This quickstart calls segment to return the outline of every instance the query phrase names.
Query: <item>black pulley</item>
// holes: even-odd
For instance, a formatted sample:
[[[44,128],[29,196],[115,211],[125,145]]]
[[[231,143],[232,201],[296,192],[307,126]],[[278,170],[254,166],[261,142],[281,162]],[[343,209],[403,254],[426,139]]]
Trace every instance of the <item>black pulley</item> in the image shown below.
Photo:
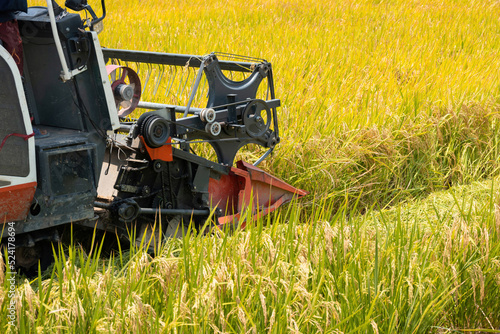
[[[140,127],[140,134],[143,136],[146,143],[149,147],[156,148],[164,145],[170,136],[170,130],[169,123],[163,118],[159,116],[154,115],[149,117],[143,121]]]
[[[270,127],[271,123],[272,115],[271,111],[269,107],[265,101],[259,99],[255,99],[248,103],[243,112],[243,122],[245,126],[245,129],[248,135],[254,138],[262,137]]]

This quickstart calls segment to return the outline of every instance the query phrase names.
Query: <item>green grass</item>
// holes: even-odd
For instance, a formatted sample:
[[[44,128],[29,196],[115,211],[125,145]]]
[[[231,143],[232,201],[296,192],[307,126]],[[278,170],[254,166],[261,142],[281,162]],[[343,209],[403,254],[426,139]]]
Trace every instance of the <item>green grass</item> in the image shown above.
[[[56,249],[57,259],[48,279],[19,282],[19,289],[18,332],[50,332],[54,330],[83,333],[100,332],[180,332],[281,333],[296,332],[355,333],[359,332],[400,333],[448,332],[482,328],[484,332],[500,328],[500,248],[499,191],[495,179],[434,194],[425,200],[396,206],[389,210],[371,211],[362,216],[349,216],[344,209],[333,211],[321,201],[305,219],[300,205],[294,204],[279,212],[248,224],[247,230],[237,230],[232,233],[216,230],[209,236],[192,234],[166,242],[153,258],[138,247],[103,260],[98,247],[87,254],[77,245]],[[7,299],[2,298],[0,311],[4,314]],[[2,318],[0,328],[6,328],[6,320]],[[0,279],[3,289],[8,285]]]

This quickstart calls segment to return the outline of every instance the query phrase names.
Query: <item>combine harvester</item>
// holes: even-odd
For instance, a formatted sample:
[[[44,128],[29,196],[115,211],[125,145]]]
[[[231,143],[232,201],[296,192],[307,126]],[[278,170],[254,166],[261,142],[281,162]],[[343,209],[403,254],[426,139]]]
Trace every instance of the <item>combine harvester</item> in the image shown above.
[[[3,225],[2,244],[7,244],[8,237],[15,236],[17,266],[26,269],[34,266],[43,254],[53,252],[47,243],[59,241],[63,228],[71,223],[125,235],[131,228],[137,228],[139,238],[150,230],[156,221],[162,220],[162,236],[174,236],[182,222],[192,222],[199,229],[212,214],[215,225],[241,223],[240,216],[246,208],[251,208],[251,215],[267,214],[292,199],[307,194],[255,167],[269,155],[280,141],[277,109],[281,102],[275,96],[271,64],[264,60],[217,53],[201,56],[107,49],[100,46],[97,34],[105,16],[105,4],[102,0],[103,15],[99,18],[86,0],[67,0],[65,6],[75,11],[87,11],[92,19],[84,19],[59,7],[54,1],[47,0],[47,7],[32,7],[17,16],[24,48],[24,78],[7,50],[0,46],[0,71],[2,81],[0,95],[0,221]],[[263,154],[252,164],[241,161],[234,163],[238,150],[249,144],[261,146]],[[213,159],[196,153],[208,146],[214,149]],[[161,100],[187,102],[185,106],[157,103]],[[49,135],[44,138],[34,137],[33,126]],[[136,108],[147,109],[136,119],[129,117]],[[141,96],[150,96],[154,102],[142,101]]]

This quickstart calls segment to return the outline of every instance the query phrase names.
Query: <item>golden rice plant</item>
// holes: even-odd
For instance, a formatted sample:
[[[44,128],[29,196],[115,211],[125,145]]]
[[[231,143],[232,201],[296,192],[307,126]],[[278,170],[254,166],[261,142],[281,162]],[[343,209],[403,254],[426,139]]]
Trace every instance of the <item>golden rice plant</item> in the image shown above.
[[[90,251],[75,245],[55,247],[56,261],[52,269],[32,281],[18,281],[18,327],[9,327],[5,317],[0,317],[1,330],[16,332],[172,332],[263,333],[316,332],[339,333],[444,333],[473,331],[498,332],[500,315],[500,224],[498,184],[499,153],[498,120],[500,83],[497,72],[499,61],[500,2],[491,0],[408,0],[317,1],[251,0],[245,4],[217,0],[200,3],[186,1],[130,0],[123,2],[108,2],[104,33],[99,36],[106,47],[165,52],[195,54],[222,51],[265,58],[273,63],[277,95],[282,101],[280,112],[282,142],[264,167],[293,184],[313,192],[303,203],[294,203],[273,214],[247,223],[247,231],[215,230],[208,236],[191,231],[183,238],[166,241],[153,257],[136,247],[102,259],[98,245]],[[0,275],[0,314],[6,314],[8,285]]]
[[[332,200],[339,206],[346,193],[360,198],[362,209],[375,203],[382,206],[404,199],[493,175],[498,172],[498,101],[500,82],[498,76],[500,42],[498,38],[500,6],[498,1],[407,1],[353,0],[317,1],[275,1],[251,0],[245,4],[218,0],[200,3],[189,1],[131,0],[124,2],[108,2],[105,29],[100,38],[105,47],[198,55],[219,51],[265,58],[273,63],[277,96],[281,99],[280,120],[282,141],[274,155],[264,166],[295,185]]]

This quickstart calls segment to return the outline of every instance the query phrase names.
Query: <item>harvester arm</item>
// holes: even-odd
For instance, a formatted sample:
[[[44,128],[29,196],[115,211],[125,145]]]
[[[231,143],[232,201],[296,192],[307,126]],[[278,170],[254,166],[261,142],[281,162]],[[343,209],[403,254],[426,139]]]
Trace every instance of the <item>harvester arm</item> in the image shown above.
[[[156,78],[151,78],[151,72],[162,77],[166,73],[194,73],[192,90],[184,94],[182,90],[175,92],[177,96],[184,96],[188,99],[185,106],[146,101],[133,102],[139,108],[155,109],[144,113],[137,119],[123,119],[121,130],[129,134],[123,139],[124,146],[133,149],[125,161],[110,157],[115,164],[110,169],[116,171],[111,177],[114,181],[114,193],[107,192],[106,199],[96,205],[107,210],[118,220],[124,222],[140,221],[153,223],[155,214],[166,217],[167,221],[180,221],[176,217],[191,218],[201,224],[213,211],[219,225],[240,221],[242,214],[248,207],[252,216],[269,213],[293,198],[304,196],[306,192],[295,188],[256,167],[274,148],[279,142],[277,109],[280,105],[280,100],[275,98],[271,64],[261,59],[218,60],[220,55],[214,53],[204,56],[169,54],[103,49],[104,56],[110,59],[114,70],[118,64],[127,70],[127,76],[133,77],[131,65],[135,63],[138,71],[145,79],[140,82],[134,79],[133,87],[142,87],[143,96],[148,90],[148,84],[155,83],[149,92],[158,93],[160,87],[166,87],[165,94],[171,91],[172,86],[184,87],[189,79],[168,79],[165,85]],[[267,148],[267,152],[253,165],[240,161],[232,168],[236,156],[240,149],[249,144],[254,144]],[[215,161],[196,155],[192,149],[201,143],[208,143],[216,153]],[[203,85],[208,87],[203,107],[195,98],[203,95]],[[242,80],[233,80],[233,73],[247,74]],[[187,72],[186,68],[192,68],[198,71]],[[268,86],[261,87],[264,80]]]

